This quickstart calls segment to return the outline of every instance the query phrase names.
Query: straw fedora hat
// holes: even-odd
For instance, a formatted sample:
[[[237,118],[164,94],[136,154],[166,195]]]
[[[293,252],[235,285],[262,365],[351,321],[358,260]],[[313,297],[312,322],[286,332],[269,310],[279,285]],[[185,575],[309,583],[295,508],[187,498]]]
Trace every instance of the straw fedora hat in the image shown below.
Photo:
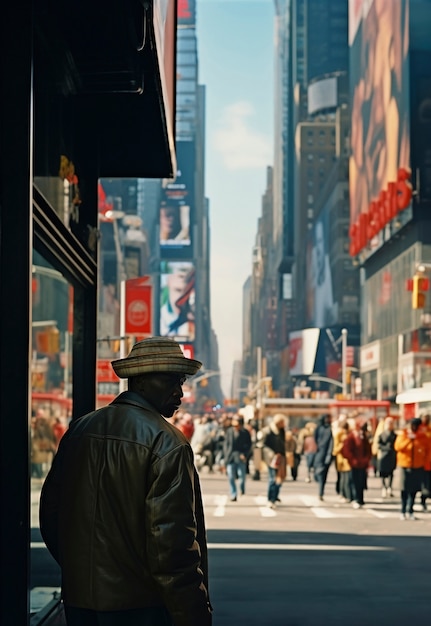
[[[196,360],[185,357],[178,342],[168,337],[151,337],[135,343],[127,357],[113,361],[111,364],[115,372],[119,378],[128,378],[144,374],[161,372],[178,373],[186,375],[194,375],[201,368],[202,363]]]

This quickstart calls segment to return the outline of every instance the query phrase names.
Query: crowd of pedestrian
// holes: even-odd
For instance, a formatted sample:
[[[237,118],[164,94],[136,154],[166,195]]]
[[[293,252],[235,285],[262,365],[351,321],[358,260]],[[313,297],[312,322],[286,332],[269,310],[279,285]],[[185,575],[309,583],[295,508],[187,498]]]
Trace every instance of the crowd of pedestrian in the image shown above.
[[[350,416],[342,414],[335,420],[327,413],[312,421],[308,421],[300,428],[289,428],[288,416],[277,414],[261,423],[253,419],[246,420],[237,413],[206,414],[199,416],[178,412],[173,421],[181,430],[185,421],[191,422],[193,432],[190,439],[198,469],[206,467],[210,473],[216,471],[226,475],[230,501],[235,502],[246,490],[246,479],[250,474],[250,463],[254,468],[253,480],[259,480],[262,468],[266,473],[268,506],[274,509],[281,500],[280,493],[283,483],[288,480],[297,481],[300,463],[304,465],[306,482],[316,481],[318,499],[323,502],[329,471],[332,465],[336,472],[335,492],[340,503],[350,503],[355,510],[364,507],[370,473],[381,479],[381,498],[394,498],[394,489],[400,493],[400,519],[415,519],[414,506],[416,497],[419,493],[421,511],[427,511],[427,500],[431,494],[431,420],[429,415],[411,420],[402,428],[397,426],[397,420],[389,415],[381,419],[375,425],[365,416],[358,414]],[[396,469],[398,478],[395,482]]]

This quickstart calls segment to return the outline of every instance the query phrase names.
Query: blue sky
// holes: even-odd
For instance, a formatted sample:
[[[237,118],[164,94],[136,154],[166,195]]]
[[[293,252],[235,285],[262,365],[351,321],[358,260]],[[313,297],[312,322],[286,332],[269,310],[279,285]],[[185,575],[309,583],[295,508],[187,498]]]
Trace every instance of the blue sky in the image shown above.
[[[257,220],[261,213],[261,202],[266,186],[266,167],[273,164],[273,117],[274,9],[273,0],[197,0],[197,26],[199,73],[199,82],[206,86],[206,161],[205,176],[206,194],[210,202],[211,244],[211,309],[213,326],[218,338],[222,389],[229,398],[233,361],[241,358],[242,342],[242,287],[251,271],[251,256],[257,230]]]

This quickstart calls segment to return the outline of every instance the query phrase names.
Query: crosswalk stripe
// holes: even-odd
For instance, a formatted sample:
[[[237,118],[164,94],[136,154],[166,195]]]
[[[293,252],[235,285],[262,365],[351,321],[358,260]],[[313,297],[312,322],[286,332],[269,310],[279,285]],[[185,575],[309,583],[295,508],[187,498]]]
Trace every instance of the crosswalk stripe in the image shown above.
[[[340,503],[330,496],[321,503],[316,495],[296,493],[282,494],[281,501],[275,510],[269,507],[266,495],[260,494],[256,496],[239,496],[238,502],[230,502],[227,494],[205,494],[204,499],[204,505],[207,510],[207,515],[220,518],[229,515],[250,515],[250,508],[255,509],[257,515],[266,518],[274,517],[281,513],[286,513],[295,509],[295,515],[302,514],[310,514],[319,519],[355,518],[359,515],[370,515],[380,519],[395,519],[399,517],[400,505],[396,502],[384,502],[378,499],[372,500],[359,510],[353,510],[352,506],[346,503]],[[418,518],[423,521],[431,521],[431,514],[429,518],[425,513]],[[383,510],[378,509],[381,504],[386,505]]]

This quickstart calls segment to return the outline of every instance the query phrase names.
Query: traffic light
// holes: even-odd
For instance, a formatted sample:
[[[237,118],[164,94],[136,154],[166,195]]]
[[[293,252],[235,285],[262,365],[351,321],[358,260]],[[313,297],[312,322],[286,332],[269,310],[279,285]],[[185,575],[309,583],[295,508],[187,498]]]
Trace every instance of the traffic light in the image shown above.
[[[424,309],[426,302],[426,293],[429,288],[429,278],[418,275],[413,276],[412,293],[412,309]]]
[[[36,343],[37,351],[44,354],[51,355],[58,354],[60,351],[60,331],[56,327],[52,327],[45,330],[37,332],[36,337]]]

